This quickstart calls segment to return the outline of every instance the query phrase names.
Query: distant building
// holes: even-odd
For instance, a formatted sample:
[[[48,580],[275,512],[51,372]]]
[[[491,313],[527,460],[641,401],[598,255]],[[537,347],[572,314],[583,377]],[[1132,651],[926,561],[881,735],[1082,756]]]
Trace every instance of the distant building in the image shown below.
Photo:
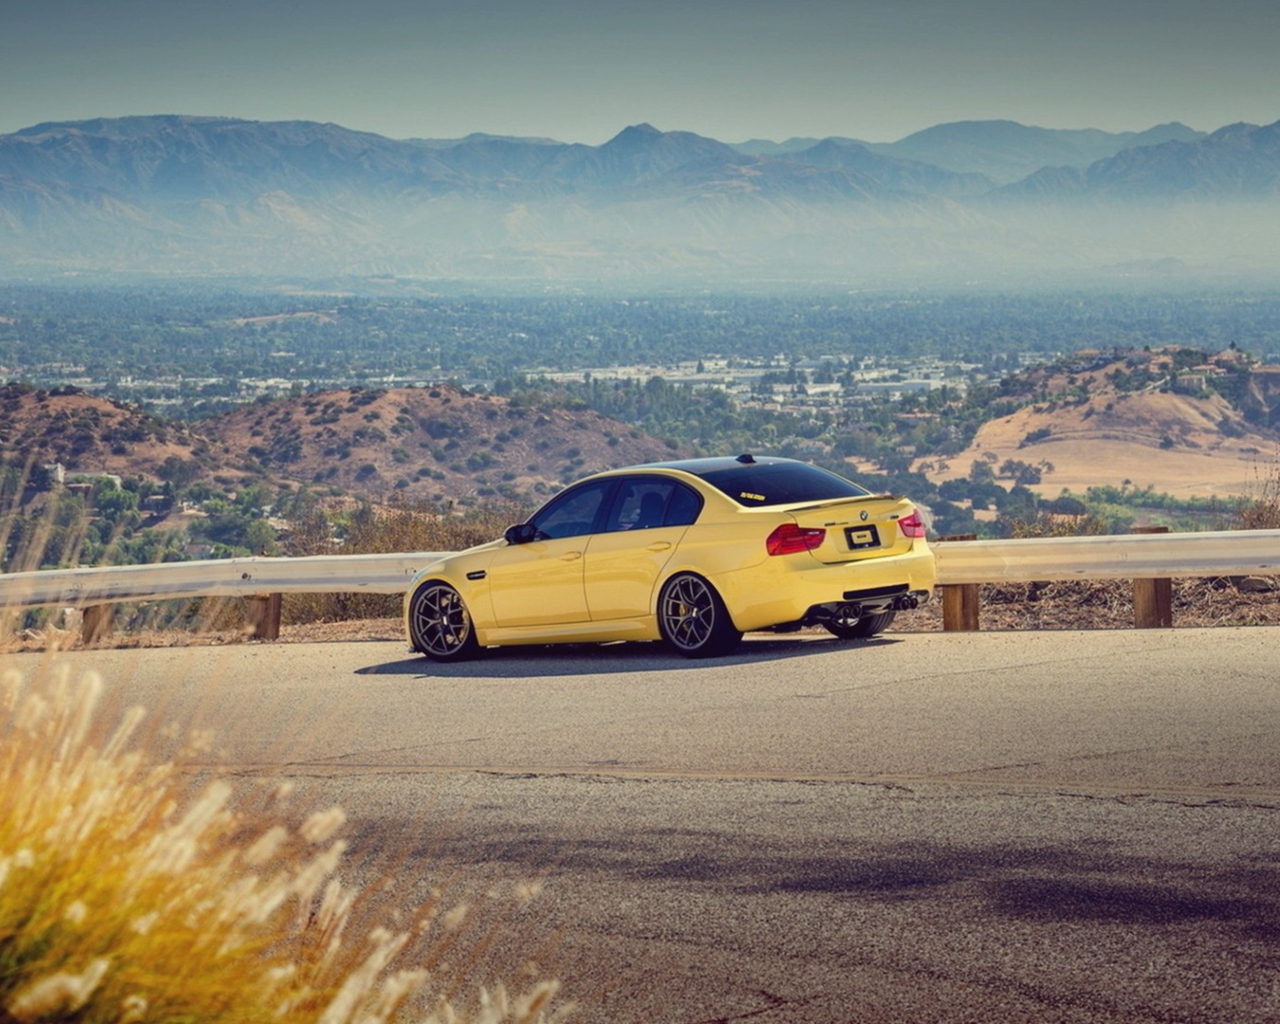
[[[119,475],[105,472],[89,473],[78,472],[73,475],[77,483],[84,483],[92,487],[97,481],[102,480],[108,481],[115,489],[121,489],[123,485],[123,478]]]
[[[42,478],[40,482],[44,488],[64,485],[66,472],[64,466],[59,462],[41,464],[38,468]]]
[[[173,499],[171,495],[161,493],[149,495],[141,501],[141,510],[145,513],[152,515],[162,515],[167,513],[172,509]]]

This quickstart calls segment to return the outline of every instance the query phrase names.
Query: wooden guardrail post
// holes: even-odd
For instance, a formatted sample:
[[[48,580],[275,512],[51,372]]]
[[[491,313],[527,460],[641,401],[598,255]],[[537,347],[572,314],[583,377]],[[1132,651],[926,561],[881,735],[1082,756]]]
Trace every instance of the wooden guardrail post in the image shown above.
[[[94,643],[108,635],[113,630],[115,605],[110,604],[88,605],[83,609],[81,623],[81,642],[86,645]]]
[[[1167,578],[1133,579],[1134,628],[1171,628],[1173,624],[1172,615],[1172,581]],[[1136,534],[1161,534],[1169,532],[1167,526],[1149,526],[1147,527],[1136,527],[1131,531]]]
[[[942,592],[943,616],[943,631],[976,631],[980,630],[979,619],[979,586],[975,584],[953,584],[938,587]],[[976,541],[976,534],[962,534],[942,537],[940,542]]]
[[[246,599],[246,616],[248,636],[254,639],[277,640],[280,632],[282,605],[282,594],[274,593],[265,595],[255,595]]]

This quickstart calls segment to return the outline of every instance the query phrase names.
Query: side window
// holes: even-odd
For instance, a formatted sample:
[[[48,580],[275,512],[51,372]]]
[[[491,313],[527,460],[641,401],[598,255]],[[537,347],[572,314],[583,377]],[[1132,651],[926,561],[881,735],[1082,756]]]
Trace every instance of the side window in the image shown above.
[[[613,483],[611,479],[586,484],[573,488],[556,498],[536,514],[531,521],[537,529],[537,539],[556,539],[584,535],[593,532],[601,506]]]
[[[622,478],[605,526],[605,532],[649,529],[664,525],[666,510],[673,486],[672,481],[654,477]]]
[[[674,486],[674,491],[666,511],[665,526],[684,526],[694,524],[702,508],[702,498],[692,489],[683,484],[676,482]]]
[[[693,490],[671,479],[655,477],[622,478],[603,531],[614,532],[649,529],[664,526],[690,525],[696,518],[701,508],[701,500]]]

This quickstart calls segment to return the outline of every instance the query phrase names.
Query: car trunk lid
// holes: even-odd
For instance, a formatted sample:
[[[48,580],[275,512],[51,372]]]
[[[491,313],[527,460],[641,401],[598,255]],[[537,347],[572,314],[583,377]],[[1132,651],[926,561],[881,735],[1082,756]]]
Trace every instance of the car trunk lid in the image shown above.
[[[906,535],[899,523],[915,514],[914,503],[904,498],[882,494],[795,506],[785,510],[803,530],[823,529],[825,533],[821,543],[808,552],[819,561],[830,564],[905,553],[911,549],[915,538]]]

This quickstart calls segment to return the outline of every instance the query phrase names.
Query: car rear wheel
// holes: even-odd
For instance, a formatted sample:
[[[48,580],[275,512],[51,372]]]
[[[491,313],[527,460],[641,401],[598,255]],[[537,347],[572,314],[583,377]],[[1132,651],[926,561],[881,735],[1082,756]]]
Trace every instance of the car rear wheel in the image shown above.
[[[884,612],[866,615],[851,622],[835,619],[824,621],[823,626],[836,637],[847,640],[871,637],[884,631],[894,620],[896,612],[891,610]]]
[[[409,622],[410,641],[414,649],[437,661],[460,661],[474,656],[479,650],[471,617],[460,595],[451,585],[437,581],[432,581],[423,585],[415,594],[410,607]]]
[[[709,583],[693,573],[678,573],[663,586],[658,603],[658,625],[664,640],[681,655],[692,658],[714,657],[729,653],[741,641],[742,633],[736,629],[721,599]]]

